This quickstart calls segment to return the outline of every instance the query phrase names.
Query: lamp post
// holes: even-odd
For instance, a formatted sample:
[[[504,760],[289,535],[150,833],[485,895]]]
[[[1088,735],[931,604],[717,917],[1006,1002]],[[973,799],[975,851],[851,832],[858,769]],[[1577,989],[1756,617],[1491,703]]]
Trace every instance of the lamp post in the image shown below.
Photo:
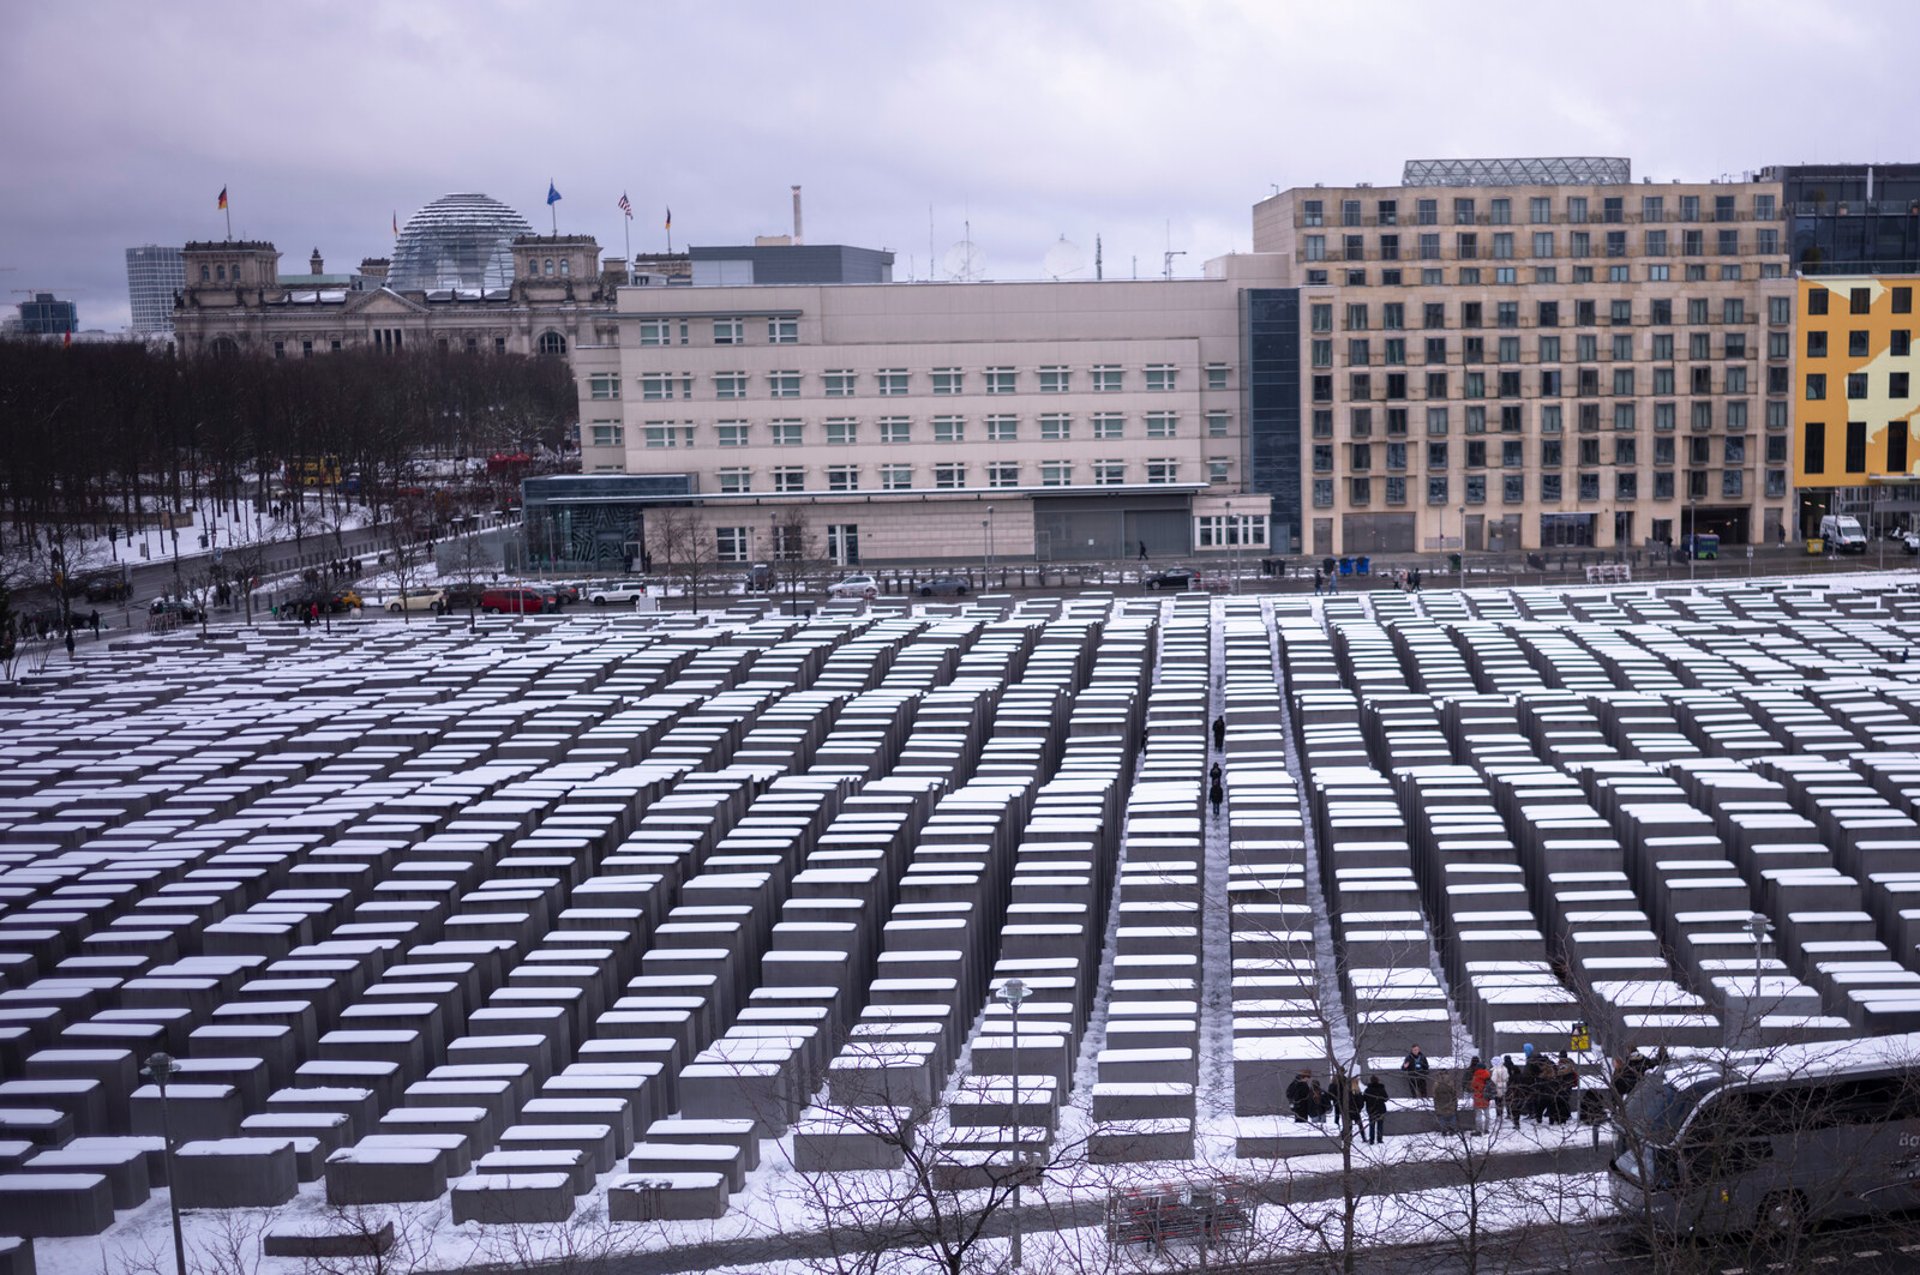
[[[168,1182],[168,1193],[177,1275],[187,1275],[183,1236],[177,1199],[178,1179],[173,1157],[174,1147],[167,1098],[167,1082],[177,1071],[175,1060],[165,1052],[154,1052],[146,1061],[143,1074],[152,1079],[158,1089],[163,1137],[163,1156]]]
[[[1748,929],[1753,939],[1755,947],[1755,974],[1754,997],[1756,1012],[1762,993],[1762,967],[1764,946],[1771,928],[1771,923],[1765,915],[1759,912],[1753,912],[1748,919]]]
[[[1226,511],[1225,528],[1231,547],[1232,592],[1237,595],[1239,591],[1240,577],[1239,551],[1241,538],[1239,526],[1232,513],[1232,502],[1229,500],[1223,503]]]
[[[1459,507],[1461,534],[1461,547],[1459,557],[1459,589],[1464,591],[1466,571],[1465,564],[1466,540],[1465,532],[1467,513],[1467,506],[1463,504]]]
[[[994,555],[993,528],[994,506],[990,505],[986,509],[987,517],[985,525],[986,541],[986,570],[990,572]],[[990,582],[983,580],[983,588],[990,587]]]
[[[1020,1088],[1021,1084],[1018,1037],[1018,1015],[1021,1004],[1031,993],[1022,979],[1010,978],[1003,983],[996,995],[1009,1007],[1011,1015],[1012,1097],[1012,1121],[1014,1133],[1016,1164],[1012,1202],[1013,1207],[1010,1249],[1011,1266],[1018,1270],[1022,1264],[1021,1195],[1025,1169],[1026,1151],[1021,1139],[1022,1117],[1020,1106]]]

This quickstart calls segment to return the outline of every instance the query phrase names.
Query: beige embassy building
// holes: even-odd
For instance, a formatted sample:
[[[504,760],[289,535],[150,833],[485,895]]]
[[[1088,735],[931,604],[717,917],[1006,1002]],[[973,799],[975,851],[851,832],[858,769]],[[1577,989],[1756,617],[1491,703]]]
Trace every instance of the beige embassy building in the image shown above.
[[[1788,502],[1793,299],[1779,182],[1633,183],[1626,159],[1546,159],[1409,162],[1402,186],[1293,188],[1254,206],[1254,249],[1283,257],[1301,291],[1308,547],[1318,554],[1454,548],[1505,550],[1675,541],[1697,528],[1735,544],[1779,537]]]
[[[1146,282],[980,283],[622,289],[618,297],[618,345],[577,350],[585,474],[635,473],[674,478],[713,528],[720,560],[741,562],[768,557],[774,528],[798,505],[825,554],[842,563],[1032,557],[1051,560],[1182,555],[1197,547],[1267,546],[1269,501],[1247,495],[1237,293],[1279,261],[1241,256],[1207,279]]]

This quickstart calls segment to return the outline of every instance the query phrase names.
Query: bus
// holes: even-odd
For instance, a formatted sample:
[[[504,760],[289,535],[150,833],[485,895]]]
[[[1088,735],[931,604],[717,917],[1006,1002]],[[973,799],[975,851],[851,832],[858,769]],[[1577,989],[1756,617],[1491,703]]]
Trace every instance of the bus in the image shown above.
[[[334,487],[342,483],[342,472],[338,459],[330,456],[315,458],[303,458],[291,460],[286,464],[286,480],[289,487]]]
[[[1664,1231],[1689,1235],[1761,1230],[1788,1234],[1815,1222],[1920,1206],[1920,1032],[1857,1040],[1800,1044],[1668,1063],[1649,1071],[1633,1088],[1621,1112],[1609,1174],[1615,1206],[1628,1219],[1645,1218]]]

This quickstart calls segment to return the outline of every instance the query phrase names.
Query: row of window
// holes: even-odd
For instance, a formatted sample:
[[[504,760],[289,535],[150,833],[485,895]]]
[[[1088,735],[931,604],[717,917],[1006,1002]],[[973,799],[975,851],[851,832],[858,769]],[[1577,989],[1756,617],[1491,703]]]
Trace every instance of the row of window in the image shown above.
[[[395,352],[404,349],[405,333],[403,329],[371,329],[367,338],[374,348],[387,352]],[[311,358],[316,351],[316,341],[304,337],[298,342],[300,357]],[[277,339],[271,343],[274,358],[287,358],[289,343],[285,340]],[[464,339],[464,350],[469,353],[478,353],[483,347],[480,338],[469,336]],[[506,353],[506,338],[495,336],[486,347],[497,353]],[[344,346],[341,338],[332,338],[325,341],[326,348],[331,352],[340,352]],[[443,336],[437,338],[437,348],[444,353],[453,349],[451,338]]]
[[[1430,476],[1426,480],[1426,503],[1431,506],[1449,506],[1457,489],[1461,503],[1478,506],[1488,503],[1489,475],[1468,474],[1456,489],[1447,476]],[[1748,492],[1747,474],[1740,469],[1719,470],[1718,497],[1724,500],[1746,499]],[[1517,505],[1526,503],[1527,474],[1515,473],[1498,476],[1502,504]],[[1540,502],[1556,504],[1569,496],[1561,474],[1549,473],[1537,475]],[[1602,500],[1602,475],[1595,473],[1578,473],[1573,498],[1583,503]],[[1614,474],[1612,500],[1624,502],[1638,500],[1642,492],[1638,473]],[[1379,481],[1386,506],[1407,505],[1409,478],[1388,477]],[[1366,476],[1348,479],[1348,505],[1365,507],[1373,502],[1374,480]],[[1651,500],[1674,501],[1678,487],[1675,473],[1669,471],[1652,474]],[[1686,497],[1691,500],[1708,500],[1712,494],[1711,471],[1689,471]],[[1764,493],[1767,498],[1783,498],[1788,490],[1786,470],[1766,470],[1764,476]],[[1315,508],[1332,508],[1335,504],[1335,488],[1333,479],[1314,479],[1312,497]]]
[[[1863,400],[1871,397],[1871,373],[1861,372],[1845,374],[1845,395],[1848,400]],[[1885,397],[1902,401],[1910,396],[1910,373],[1905,371],[1883,373],[1886,379]],[[1828,396],[1828,375],[1823,373],[1806,373],[1805,378],[1805,398],[1809,401],[1825,401]]]
[[[1423,458],[1426,471],[1445,471],[1455,455],[1460,455],[1465,469],[1526,468],[1526,446],[1523,440],[1511,439],[1498,442],[1467,441],[1459,454],[1446,442],[1428,442],[1423,453],[1408,443],[1352,443],[1347,445],[1348,473],[1365,473],[1373,470],[1376,454],[1387,472],[1409,471],[1411,460]],[[1602,439],[1579,439],[1573,456],[1577,465],[1631,467],[1640,464],[1641,451],[1637,437],[1618,437],[1613,440],[1611,460],[1603,460]],[[1748,439],[1736,436],[1717,439],[1703,437],[1686,439],[1686,462],[1697,467],[1712,464],[1713,444],[1719,442],[1722,465],[1739,466],[1749,462]],[[1548,438],[1537,441],[1538,467],[1549,470],[1563,467],[1568,454],[1564,439]],[[1651,462],[1654,466],[1674,466],[1681,450],[1672,436],[1652,439]],[[1312,466],[1315,473],[1331,473],[1335,471],[1336,448],[1323,443],[1312,448]],[[1783,465],[1788,461],[1788,439],[1784,436],[1765,438],[1765,463]]]
[[[1871,302],[1872,290],[1867,287],[1853,287],[1848,290],[1849,314],[1861,315],[1871,313]],[[1891,311],[1896,314],[1913,313],[1913,290],[1910,285],[1890,288]],[[1808,312],[1812,315],[1828,315],[1832,290],[1824,288],[1812,288],[1808,294]]]
[[[1537,231],[1524,238],[1512,232],[1498,232],[1483,238],[1478,232],[1455,233],[1449,251],[1443,254],[1442,236],[1438,232],[1419,233],[1404,251],[1399,234],[1382,234],[1371,238],[1356,233],[1339,237],[1331,250],[1326,235],[1303,235],[1301,258],[1308,263],[1322,262],[1479,260],[1625,258],[1699,257],[1708,255],[1709,241],[1704,230],[1683,230],[1676,244],[1665,228],[1642,231],[1638,252],[1632,252],[1627,231],[1607,231],[1597,239],[1590,232],[1570,232],[1563,241],[1554,231]],[[1745,255],[1740,230],[1728,228],[1717,231],[1711,243],[1714,256],[1729,257]],[[1781,254],[1780,231],[1773,226],[1756,230],[1749,245],[1751,255],[1776,256]]]
[[[1037,368],[1037,388],[1040,393],[1068,393],[1083,387],[1097,393],[1120,392],[1127,390],[1125,369],[1117,365],[1097,365],[1088,370],[1088,381],[1077,387],[1073,369],[1064,365]],[[637,377],[643,401],[660,401],[695,398],[695,378],[692,373],[653,372]],[[826,398],[858,397],[864,374],[850,369],[834,369],[819,373],[820,389]],[[914,375],[909,369],[881,369],[871,374],[871,387],[879,397],[900,397],[912,394]],[[973,389],[967,370],[957,368],[932,368],[928,387],[934,396],[958,396]],[[1009,395],[1021,392],[1019,368],[989,367],[979,373],[978,387],[989,395]],[[713,397],[722,400],[746,399],[753,376],[744,370],[712,373]],[[797,371],[780,370],[763,373],[769,398],[801,397],[805,376]],[[1144,388],[1148,391],[1172,391],[1178,389],[1178,368],[1171,364],[1149,364],[1144,367]],[[622,398],[621,377],[612,373],[594,373],[587,378],[590,399],[611,400]],[[1211,364],[1205,370],[1207,390],[1229,389],[1227,365]]]
[[[1504,435],[1525,433],[1525,412],[1522,403],[1499,404],[1493,412],[1481,405],[1467,405],[1461,415],[1465,435],[1488,434],[1490,426]],[[1540,435],[1564,433],[1565,405],[1560,403],[1540,403],[1535,414]],[[1715,400],[1689,401],[1689,428],[1695,433],[1711,431],[1716,422]],[[1430,406],[1425,409],[1426,434],[1432,438],[1449,435],[1455,417],[1451,407]],[[1726,402],[1719,418],[1729,432],[1743,432],[1749,425],[1749,402],[1737,399]],[[1620,432],[1636,430],[1642,418],[1636,402],[1617,402],[1612,405],[1612,426]],[[1678,403],[1658,401],[1652,405],[1651,422],[1656,433],[1676,430]],[[1384,436],[1408,437],[1411,416],[1407,408],[1384,408]],[[1581,403],[1575,405],[1578,430],[1583,433],[1598,432],[1603,421],[1600,403]],[[1349,436],[1358,439],[1373,435],[1373,408],[1349,408]],[[1769,401],[1765,406],[1765,421],[1768,431],[1786,431],[1791,421],[1786,401]],[[1333,438],[1335,413],[1330,409],[1314,409],[1310,422],[1314,439]]]
[[[1409,317],[1417,306],[1422,329],[1483,328],[1517,329],[1524,325],[1520,301],[1496,301],[1490,309],[1483,301],[1461,301],[1450,324],[1451,305],[1445,301],[1422,300],[1411,303],[1387,302],[1378,307],[1381,331],[1408,330]],[[1563,316],[1570,316],[1573,327],[1625,326],[1636,323],[1633,298],[1606,298],[1604,311],[1601,299],[1577,299],[1567,311],[1559,300],[1536,301],[1531,323],[1524,326],[1556,328],[1563,325]],[[1675,326],[1675,298],[1649,298],[1641,322],[1655,328]],[[1712,298],[1682,298],[1686,325],[1699,326],[1716,323]],[[1722,297],[1716,322],[1741,326],[1752,321],[1744,297]],[[1375,312],[1371,303],[1355,302],[1345,305],[1343,328],[1348,331],[1371,330]],[[1787,328],[1794,321],[1792,297],[1768,297],[1768,325]],[[1314,334],[1334,331],[1334,304],[1317,301],[1310,306],[1309,327]]]
[[[1518,336],[1495,337],[1490,359],[1487,338],[1475,336],[1462,337],[1457,351],[1460,364],[1536,362],[1540,364],[1559,363],[1569,356],[1575,362],[1629,362],[1641,357],[1651,361],[1674,361],[1678,349],[1675,332],[1651,332],[1644,341],[1645,356],[1638,354],[1635,334],[1614,332],[1603,344],[1600,334],[1583,333],[1573,337],[1570,345],[1559,335],[1537,337],[1529,342]],[[1448,337],[1426,337],[1414,348],[1405,337],[1385,337],[1377,347],[1369,337],[1348,337],[1345,348],[1345,365],[1352,367],[1408,365],[1410,348],[1420,350],[1426,365],[1443,365],[1454,361],[1455,346]],[[1734,360],[1748,359],[1759,352],[1749,346],[1747,332],[1723,332],[1718,357]],[[1716,357],[1712,331],[1688,332],[1685,357],[1700,362]],[[1333,367],[1335,350],[1333,337],[1316,337],[1310,340],[1309,361],[1313,368]],[[1790,332],[1768,332],[1767,358],[1784,361],[1792,358]],[[1895,348],[1907,348],[1898,339]]]
[[[1847,357],[1852,358],[1872,358],[1871,333],[1865,330],[1847,330]],[[1830,333],[1823,330],[1809,330],[1806,334],[1806,356],[1812,359],[1822,359],[1829,356],[1831,348]],[[1888,334],[1889,338],[1886,353],[1894,357],[1909,357],[1912,353],[1912,329],[1893,329]]]
[[[644,347],[654,347],[691,344],[693,319],[668,317],[640,320],[638,326],[638,344]],[[743,345],[748,343],[748,320],[741,317],[724,317],[711,320],[706,332],[714,345]],[[765,343],[776,345],[796,344],[799,339],[799,319],[790,317],[770,317],[765,320]]]
[[[1043,487],[1074,486],[1077,482],[1100,486],[1126,485],[1133,480],[1128,460],[1102,459],[1085,462],[1064,460],[1042,461],[1030,469],[1015,461],[995,461],[975,468],[961,462],[939,462],[919,469],[909,464],[883,464],[873,468],[873,481],[863,483],[863,466],[851,464],[822,466],[815,472],[804,466],[777,466],[768,470],[772,494],[793,494],[816,490],[841,493],[879,490],[901,492],[928,489],[920,479],[923,472],[930,473],[932,490],[964,489],[979,484],[989,488],[1017,488],[1035,483]],[[1175,458],[1150,458],[1141,463],[1140,473],[1147,484],[1173,484],[1181,481],[1182,462]],[[745,466],[716,470],[719,491],[724,494],[753,494],[755,471]],[[1207,462],[1207,482],[1214,485],[1231,482],[1231,460],[1215,459]],[[810,486],[810,473],[818,473],[818,487]]]
[[[1416,282],[1423,286],[1446,286],[1451,282],[1464,286],[1517,286],[1523,282],[1517,266],[1495,266],[1490,274],[1478,266],[1459,266],[1450,281],[1447,270],[1436,266],[1420,267],[1416,281],[1398,267],[1382,268],[1376,282],[1383,287],[1404,287]],[[1645,264],[1637,272],[1625,262],[1605,266],[1604,282],[1618,284],[1638,282],[1667,283],[1675,281],[1671,265],[1660,263]],[[1375,281],[1366,267],[1354,267],[1343,270],[1339,281],[1347,287],[1365,288]],[[1741,262],[1722,262],[1711,276],[1722,282],[1740,282],[1748,277]],[[1527,283],[1557,285],[1562,283],[1559,266],[1534,266]],[[1566,281],[1575,284],[1593,284],[1602,281],[1593,265],[1575,265]],[[1689,283],[1709,281],[1709,268],[1704,262],[1685,262],[1680,278]],[[1334,282],[1330,271],[1322,267],[1311,267],[1305,270],[1306,286],[1328,286]],[[1784,278],[1785,266],[1779,261],[1760,262],[1758,277],[1764,280]]]
[[[1554,196],[1531,196],[1525,203],[1531,224],[1583,223],[1624,224],[1629,218],[1626,196],[1603,196],[1596,202],[1588,195],[1567,196],[1557,209]],[[1489,198],[1483,215],[1479,197],[1453,197],[1450,209],[1452,225],[1513,224],[1517,201],[1505,196]],[[1704,206],[1700,195],[1685,194],[1670,204],[1665,195],[1642,195],[1637,220],[1643,223],[1701,221]],[[1367,216],[1361,198],[1341,198],[1336,214],[1341,227],[1400,225],[1400,198],[1376,199],[1371,216]],[[1777,197],[1769,192],[1751,195],[1750,214],[1754,221],[1776,221],[1779,216]],[[1439,197],[1414,199],[1414,224],[1441,225],[1442,206]],[[1301,202],[1301,223],[1309,227],[1328,225],[1327,200],[1310,198]],[[1711,205],[1712,220],[1720,222],[1739,220],[1735,194],[1716,194]]]
[[[1490,381],[1484,372],[1467,372],[1460,378],[1458,398],[1486,398],[1557,397],[1570,394],[1580,397],[1654,395],[1681,393],[1714,394],[1713,364],[1691,366],[1683,391],[1672,367],[1653,367],[1647,388],[1642,389],[1636,366],[1613,367],[1610,378],[1603,382],[1599,368],[1577,368],[1571,381],[1557,368],[1538,370],[1533,394],[1527,394],[1522,372],[1518,369],[1496,371]],[[1451,379],[1446,371],[1425,373],[1424,394],[1415,394],[1418,384],[1405,372],[1388,372],[1382,377],[1378,395],[1372,373],[1349,373],[1347,399],[1354,402],[1435,400],[1450,397]],[[1724,367],[1717,392],[1736,394],[1752,392],[1747,367],[1737,364]],[[1334,377],[1321,374],[1310,377],[1310,396],[1314,404],[1334,402]],[[1786,395],[1789,387],[1789,370],[1783,366],[1768,369],[1767,394]],[[1825,398],[1825,374],[1807,374],[1807,398]],[[1903,384],[1907,374],[1892,373]]]
[[[1910,460],[1910,423],[1905,420],[1887,422],[1883,432],[1884,472],[1899,474],[1908,472]],[[1868,429],[1865,421],[1847,421],[1845,429],[1842,471],[1849,474],[1863,474],[1868,468]],[[1825,422],[1807,422],[1802,431],[1803,448],[1802,468],[1809,476],[1824,474],[1826,469],[1827,426]]]
[[[892,446],[915,442],[915,421],[906,417],[889,417],[873,421],[870,433],[857,418],[827,418],[811,441],[838,446],[855,446],[874,441]],[[995,415],[976,422],[983,430],[969,433],[969,419],[959,416],[936,416],[922,423],[930,428],[931,442],[960,445],[970,440],[992,443],[1022,442],[1022,417]],[[694,448],[699,425],[651,420],[641,427],[639,438],[646,448]],[[764,445],[795,448],[808,444],[808,421],[792,419],[765,422]],[[1072,414],[1042,414],[1029,423],[1041,442],[1072,442],[1078,435]],[[712,445],[725,448],[753,446],[757,424],[741,420],[713,424]],[[1095,440],[1119,440],[1127,437],[1127,416],[1119,413],[1100,413],[1086,418],[1087,436]],[[1140,417],[1147,439],[1174,439],[1182,436],[1178,412],[1149,412]],[[593,423],[591,437],[595,446],[625,446],[626,430],[622,423],[607,421]],[[1232,417],[1224,412],[1209,412],[1204,420],[1207,438],[1229,437]]]

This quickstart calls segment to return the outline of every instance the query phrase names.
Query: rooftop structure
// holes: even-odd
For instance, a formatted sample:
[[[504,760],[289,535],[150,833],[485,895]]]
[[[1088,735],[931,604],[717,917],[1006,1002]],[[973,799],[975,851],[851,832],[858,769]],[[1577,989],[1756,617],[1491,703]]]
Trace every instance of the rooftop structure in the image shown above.
[[[415,213],[402,228],[392,256],[386,284],[397,291],[452,291],[481,293],[508,289],[513,280],[512,243],[517,236],[532,234],[532,228],[518,211],[482,193],[457,193],[441,196]]]
[[[1408,160],[1403,166],[1402,186],[1455,186],[1597,185],[1631,183],[1631,162],[1629,158],[1603,157],[1508,157],[1504,158]]]

